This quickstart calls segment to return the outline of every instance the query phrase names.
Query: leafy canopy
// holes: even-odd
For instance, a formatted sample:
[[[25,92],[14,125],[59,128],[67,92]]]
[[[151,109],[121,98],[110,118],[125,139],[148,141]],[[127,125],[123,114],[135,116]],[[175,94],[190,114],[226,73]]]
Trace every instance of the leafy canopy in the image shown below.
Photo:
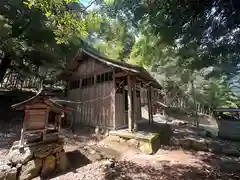
[[[180,64],[188,61],[189,68],[200,69],[204,67],[213,66],[215,71],[219,73],[225,73],[229,75],[239,72],[239,47],[240,43],[239,39],[240,29],[240,22],[239,18],[240,10],[240,4],[238,0],[227,1],[223,0],[217,0],[195,1],[188,0],[184,1],[172,0],[157,0],[153,1],[139,0],[141,1],[131,0],[127,1],[121,0],[111,0],[109,1],[105,1],[104,6],[107,10],[110,16],[116,17],[126,22],[130,23],[139,30],[140,33],[146,36],[154,36],[157,40],[159,44],[165,44],[170,45],[177,49],[180,56]]]
[[[86,37],[92,28],[96,28],[102,20],[99,16],[87,12],[85,6],[81,5],[79,0],[27,0],[24,2],[30,9],[33,8],[38,9],[47,17],[48,21],[48,25],[54,32],[57,43],[66,43],[69,39],[77,37],[81,37],[82,38]]]

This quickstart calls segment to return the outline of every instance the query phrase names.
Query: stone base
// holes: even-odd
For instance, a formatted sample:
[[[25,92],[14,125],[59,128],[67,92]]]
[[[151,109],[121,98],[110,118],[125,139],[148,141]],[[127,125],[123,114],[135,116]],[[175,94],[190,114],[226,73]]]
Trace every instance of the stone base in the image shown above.
[[[238,149],[238,146],[233,144],[234,143],[227,143],[216,141],[210,139],[198,138],[199,139],[193,138],[188,138],[178,139],[174,137],[173,137],[170,142],[172,143],[169,145],[175,146],[179,146],[187,150],[193,149],[194,150],[199,151],[203,151],[210,152],[218,154],[223,154],[229,156],[231,156],[240,157],[240,149]]]
[[[61,140],[51,143],[44,143],[29,147],[19,147],[19,142],[14,142],[7,156],[7,160],[0,162],[0,180],[4,179],[9,180],[29,180],[38,176],[45,178],[51,176],[55,171],[61,172],[66,171],[69,166],[68,160],[65,154],[63,145],[65,144]]]
[[[148,154],[152,154],[156,152],[160,147],[161,146],[160,141],[159,134],[155,133],[149,133],[137,132],[131,133],[127,131],[121,130],[123,131],[110,131],[109,135],[110,133],[109,139],[114,141],[121,142],[126,142],[131,146],[136,147],[134,148],[139,148],[140,150],[141,151]]]

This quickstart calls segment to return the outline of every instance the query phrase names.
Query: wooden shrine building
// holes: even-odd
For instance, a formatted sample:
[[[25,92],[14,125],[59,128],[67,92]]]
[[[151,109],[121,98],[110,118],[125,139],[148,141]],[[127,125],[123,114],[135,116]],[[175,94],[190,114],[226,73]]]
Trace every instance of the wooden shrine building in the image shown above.
[[[99,127],[111,129],[119,129],[127,126],[131,132],[132,131],[136,123],[142,119],[141,114],[141,90],[143,89],[147,90],[147,94],[149,115],[149,120],[153,122],[152,103],[154,100],[154,94],[160,94],[161,85],[142,67],[122,62],[109,59],[89,49],[80,49],[73,60],[71,60],[64,71],[61,75],[61,79],[66,80],[68,85],[66,96],[70,107],[75,110],[73,111],[71,120],[73,125],[83,124],[95,127]]]
[[[23,110],[25,113],[23,124],[23,128],[21,134],[21,138],[20,143],[22,147],[26,144],[35,143],[44,141],[48,141],[57,140],[59,131],[61,127],[61,121],[64,112],[71,112],[72,110],[54,102],[52,99],[52,95],[46,92],[45,90],[41,89],[35,96],[25,101],[12,105],[13,108],[17,110]]]

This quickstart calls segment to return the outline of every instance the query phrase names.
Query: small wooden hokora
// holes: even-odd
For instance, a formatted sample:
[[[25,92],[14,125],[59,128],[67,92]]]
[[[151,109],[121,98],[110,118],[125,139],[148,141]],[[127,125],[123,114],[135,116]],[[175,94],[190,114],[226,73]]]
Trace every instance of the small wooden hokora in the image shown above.
[[[48,93],[45,89],[41,89],[35,96],[25,101],[12,105],[13,108],[17,110],[21,110],[25,112],[23,124],[23,129],[22,127],[21,133],[20,146],[22,146],[44,142],[55,141],[59,139],[59,132],[61,125],[62,118],[65,112],[71,112],[72,109],[63,106],[57,103],[52,99],[53,95]]]

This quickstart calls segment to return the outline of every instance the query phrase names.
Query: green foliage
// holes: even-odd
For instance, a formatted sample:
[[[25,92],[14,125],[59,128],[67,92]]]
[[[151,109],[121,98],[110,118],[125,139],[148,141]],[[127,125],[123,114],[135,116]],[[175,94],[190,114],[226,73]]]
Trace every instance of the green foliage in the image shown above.
[[[68,0],[53,0],[49,1],[27,0],[25,1],[19,0],[0,1],[0,40],[1,44],[0,49],[1,56],[0,71],[0,78],[1,82],[8,68],[12,68],[26,76],[33,74],[40,76],[46,73],[40,73],[40,68],[44,69],[43,72],[49,71],[49,73],[54,72],[56,73],[61,71],[65,65],[67,60],[72,58],[80,47],[84,44],[81,39],[85,38],[89,34],[100,30],[100,26],[103,19],[94,12],[87,12],[85,7],[78,3],[78,1]]]
[[[104,54],[110,58],[115,59],[122,61],[126,61],[128,58],[135,40],[135,39],[132,33],[121,21],[107,17],[104,11],[100,13],[103,20],[101,23],[100,27],[95,35],[95,37],[91,39],[93,41],[93,45],[97,50],[103,54]]]
[[[53,29],[57,43],[66,43],[70,38],[77,37],[86,37],[88,34],[88,27],[93,28],[91,27],[95,26],[90,23],[96,23],[101,20],[95,15],[94,17],[92,13],[87,13],[84,8],[80,4],[76,3],[80,1],[74,0],[28,0],[24,2],[29,8],[35,8],[40,10],[44,13],[48,20],[48,24],[51,29]]]
[[[178,53],[178,48],[168,45],[159,42],[157,38],[153,36],[147,36],[141,35],[133,47],[130,57],[130,62],[133,63],[148,67],[152,72],[155,77],[163,86],[163,93],[165,96],[165,103],[171,106],[194,109],[199,111],[199,105],[203,109],[208,111],[215,108],[220,107],[228,106],[229,107],[237,107],[238,101],[237,95],[233,92],[229,84],[229,81],[226,76],[217,76],[213,77],[208,75],[212,73],[213,69],[212,67],[204,68],[197,70],[190,68],[189,64],[191,64],[194,59],[190,57],[183,60],[182,56]]]
[[[196,69],[198,70],[210,66],[214,66],[216,73],[224,73],[229,75],[234,73],[238,73],[239,67],[239,49],[240,42],[238,37],[239,35],[239,27],[240,23],[239,18],[239,3],[237,0],[229,1],[222,0],[196,1],[185,0],[187,1],[172,0],[167,1],[165,0],[149,1],[141,0],[142,1],[131,0],[127,1],[119,0],[110,3],[106,3],[103,5],[110,16],[119,18],[125,22],[130,23],[139,30],[140,33],[146,36],[154,36],[158,42],[158,44],[169,45],[177,48],[177,52],[181,58],[179,58],[180,64],[187,62],[189,68]]]
[[[239,3],[235,0],[230,2],[222,0],[218,1],[214,0],[208,1],[182,1],[174,0],[166,1],[162,0],[154,1],[147,1],[143,0],[139,1],[134,0],[126,1],[121,0],[117,1],[103,1],[102,6],[109,16],[120,19],[124,24],[137,30],[138,38],[132,49],[129,62],[147,67],[160,82],[164,86],[163,93],[167,104],[184,107],[189,107],[197,110],[200,106],[204,109],[211,109],[224,106],[235,107],[239,105],[238,94],[234,93],[232,87],[230,87],[231,79],[239,73],[240,42],[238,37],[239,35]],[[234,85],[239,84],[235,80]]]
[[[200,108],[207,110],[226,106],[235,107],[240,106],[239,93],[233,90],[235,86],[239,85],[239,77],[235,75],[239,74],[239,47],[240,43],[239,36],[239,26],[240,22],[237,14],[239,14],[238,6],[235,0],[230,4],[226,1],[219,1],[213,0],[201,2],[195,1],[160,0],[156,1],[134,0],[127,1],[121,0],[102,0],[94,1],[97,8],[89,9],[76,0],[5,0],[0,2],[0,53],[1,57],[0,70],[0,80],[8,68],[14,68],[26,76],[30,74],[36,74],[45,78],[51,77],[61,71],[69,59],[73,57],[79,47],[84,46],[93,47],[110,58],[126,61],[143,66],[149,70],[163,86],[163,93],[167,104],[177,107],[189,108],[195,112]],[[5,64],[2,62],[10,62]]]
[[[1,62],[0,66],[1,72],[1,81],[8,68],[16,69],[15,70],[26,76],[33,74],[39,76],[39,67],[46,67],[45,69],[51,71],[55,68],[61,70],[66,63],[66,59],[72,56],[72,51],[76,51],[75,44],[73,47],[73,43],[62,44],[60,45],[56,43],[56,37],[55,30],[49,26],[49,20],[41,12],[32,5],[30,9],[20,0],[15,0],[13,1],[2,1],[0,4],[0,33],[1,31],[0,40],[1,44],[0,48],[1,56]],[[8,66],[4,66],[4,62],[7,62]],[[81,44],[78,44],[77,47],[78,49]]]

